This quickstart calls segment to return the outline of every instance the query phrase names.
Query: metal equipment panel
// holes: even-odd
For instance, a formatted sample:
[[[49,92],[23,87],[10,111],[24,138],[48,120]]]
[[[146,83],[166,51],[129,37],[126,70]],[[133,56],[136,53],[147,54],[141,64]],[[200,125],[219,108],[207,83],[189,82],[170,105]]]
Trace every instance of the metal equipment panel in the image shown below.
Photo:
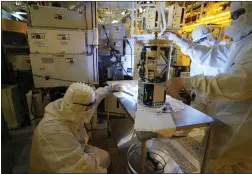
[[[55,53],[76,54],[81,54],[85,52],[86,45],[85,44],[85,33],[84,31],[76,30],[66,30],[62,29],[60,30],[52,29],[30,28],[28,28],[28,36],[30,48],[30,52],[33,53]]]
[[[30,10],[31,26],[36,27],[46,27],[65,28],[82,29],[86,29],[85,20],[85,16],[76,11],[72,11],[65,8],[52,7],[44,6],[34,6],[30,8]]]
[[[98,84],[98,72],[97,68],[98,64],[95,54],[97,54],[95,50],[93,56],[87,56],[83,54],[79,55],[67,54],[61,54],[57,55],[49,54],[30,54],[33,75],[35,87],[38,88],[54,87],[67,86],[75,82],[82,82],[92,84]]]
[[[109,31],[109,38],[113,40],[116,39],[114,40],[124,39],[126,35],[126,31],[125,24],[121,23],[112,23],[108,25]]]
[[[157,22],[158,18],[157,14],[158,16],[156,8],[147,8],[143,15],[143,20],[142,18],[143,24],[142,22],[143,27],[145,30],[149,30],[154,29],[158,27]]]
[[[168,10],[167,19],[167,27],[170,28],[174,28],[179,29],[181,24],[183,23],[184,19],[185,11],[185,9],[186,8],[182,7],[175,5],[171,5],[173,6],[169,6],[167,10]]]

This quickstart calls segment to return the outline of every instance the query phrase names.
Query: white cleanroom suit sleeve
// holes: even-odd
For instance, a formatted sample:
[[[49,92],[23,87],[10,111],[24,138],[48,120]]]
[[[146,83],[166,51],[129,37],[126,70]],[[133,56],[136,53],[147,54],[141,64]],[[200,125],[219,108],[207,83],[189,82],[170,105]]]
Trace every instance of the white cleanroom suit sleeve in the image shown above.
[[[186,78],[185,81],[185,88],[188,89],[193,89],[203,93],[207,95],[207,96],[210,100],[219,101],[239,101],[248,99],[252,97],[252,61],[249,63],[245,64],[241,64],[237,66],[232,74],[220,74],[214,77],[210,76],[208,76],[198,75],[190,78]],[[243,56],[247,56],[249,55],[245,55]]]
[[[52,128],[44,129],[43,133],[43,137],[39,140],[41,145],[40,153],[46,162],[46,167],[50,171],[56,173],[105,173],[108,171],[99,165],[100,162],[98,157],[94,153],[90,153],[84,152],[81,146],[76,138],[70,132],[64,125],[57,125],[58,127],[53,129],[53,131],[47,131]],[[57,136],[60,131],[61,136]]]
[[[189,56],[190,58],[191,59],[198,62],[202,65],[209,66],[215,68],[224,67],[229,56],[230,51],[231,47],[231,44],[223,45],[216,45],[209,47],[207,47],[203,45],[199,45],[194,43],[190,43],[189,41],[182,39],[177,39],[176,44],[181,47],[181,51],[185,54]]]
[[[104,87],[100,87],[96,90],[95,91],[96,98],[96,102],[95,106],[96,105],[95,107],[97,107],[100,103],[109,93],[110,92],[112,92],[112,87],[110,86],[106,86]]]

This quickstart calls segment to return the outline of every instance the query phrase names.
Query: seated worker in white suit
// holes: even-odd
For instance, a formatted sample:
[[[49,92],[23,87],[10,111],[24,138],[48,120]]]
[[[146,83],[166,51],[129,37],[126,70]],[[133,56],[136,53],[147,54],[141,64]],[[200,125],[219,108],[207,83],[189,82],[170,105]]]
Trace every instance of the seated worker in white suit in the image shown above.
[[[224,72],[215,76],[196,75],[196,76],[185,78],[174,78],[166,82],[165,88],[169,94],[176,94],[182,89],[195,90],[205,95],[211,100],[215,102],[215,112],[213,116],[215,119],[219,120],[227,125],[222,127],[215,127],[208,159],[207,160],[205,172],[210,173],[218,172],[219,173],[252,173],[252,138],[251,134],[252,128],[252,20],[250,19],[252,15],[252,2],[248,2],[237,1],[231,3],[230,9],[231,17],[231,24],[225,31],[226,35],[231,37],[233,41],[231,44],[223,45],[216,45],[212,47],[208,47],[192,43],[182,39],[174,33],[164,33],[163,36],[169,39],[176,40],[176,44],[180,45],[186,50],[190,50],[189,53],[195,59],[199,60],[201,64],[206,64],[215,67],[225,65]]]
[[[88,136],[84,127],[84,123],[89,123],[93,115],[95,110],[98,105],[112,89],[111,85],[103,88],[99,88],[94,91],[90,86],[80,83],[75,83],[70,85],[65,94],[64,97],[48,104],[45,109],[45,115],[35,130],[33,135],[29,169],[29,173],[106,173],[110,163],[110,157],[107,151],[88,145]]]

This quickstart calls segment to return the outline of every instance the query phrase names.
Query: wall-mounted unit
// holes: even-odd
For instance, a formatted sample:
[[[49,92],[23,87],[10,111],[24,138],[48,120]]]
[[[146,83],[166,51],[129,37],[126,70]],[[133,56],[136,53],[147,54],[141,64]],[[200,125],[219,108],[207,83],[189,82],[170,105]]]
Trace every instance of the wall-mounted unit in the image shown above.
[[[82,54],[84,53],[86,49],[85,40],[85,32],[80,30],[74,30],[64,29],[56,30],[58,29],[40,28],[28,28],[28,37],[30,48],[30,52],[33,53],[55,53],[76,54]]]
[[[77,11],[72,11],[65,8],[54,7],[46,6],[33,6],[28,10],[30,11],[31,25],[33,27],[46,27],[65,28],[82,29],[86,29],[86,21],[84,14],[80,13]]]
[[[56,87],[63,86],[68,86],[74,82],[82,82],[90,84],[98,84],[98,61],[95,56],[86,56],[85,54],[78,55],[74,54],[30,54],[30,57],[34,82],[36,88]],[[95,55],[98,53],[94,52]]]

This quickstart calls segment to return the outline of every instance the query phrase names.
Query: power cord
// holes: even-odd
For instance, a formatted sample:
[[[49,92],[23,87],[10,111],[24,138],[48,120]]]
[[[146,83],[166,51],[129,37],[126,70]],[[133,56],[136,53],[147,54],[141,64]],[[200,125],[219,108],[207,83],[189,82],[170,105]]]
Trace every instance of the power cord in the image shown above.
[[[164,173],[164,171],[166,164],[165,159],[160,155],[158,153],[152,152],[149,151],[147,147],[146,157],[145,157],[148,164],[148,166],[149,166],[154,170],[152,171],[150,171],[146,166],[145,168],[148,172],[153,173],[153,171],[154,171],[159,174]],[[136,155],[140,157],[141,156],[140,151],[140,147],[136,147],[138,148],[134,148],[136,149],[134,150]],[[163,163],[159,160],[153,158],[152,155],[155,155],[161,158],[163,162]]]
[[[32,74],[32,76],[44,78],[47,80],[51,80],[49,79],[62,81],[71,82],[76,82],[78,81],[74,81],[57,78],[53,78],[48,76],[43,77],[45,76],[43,76]]]

